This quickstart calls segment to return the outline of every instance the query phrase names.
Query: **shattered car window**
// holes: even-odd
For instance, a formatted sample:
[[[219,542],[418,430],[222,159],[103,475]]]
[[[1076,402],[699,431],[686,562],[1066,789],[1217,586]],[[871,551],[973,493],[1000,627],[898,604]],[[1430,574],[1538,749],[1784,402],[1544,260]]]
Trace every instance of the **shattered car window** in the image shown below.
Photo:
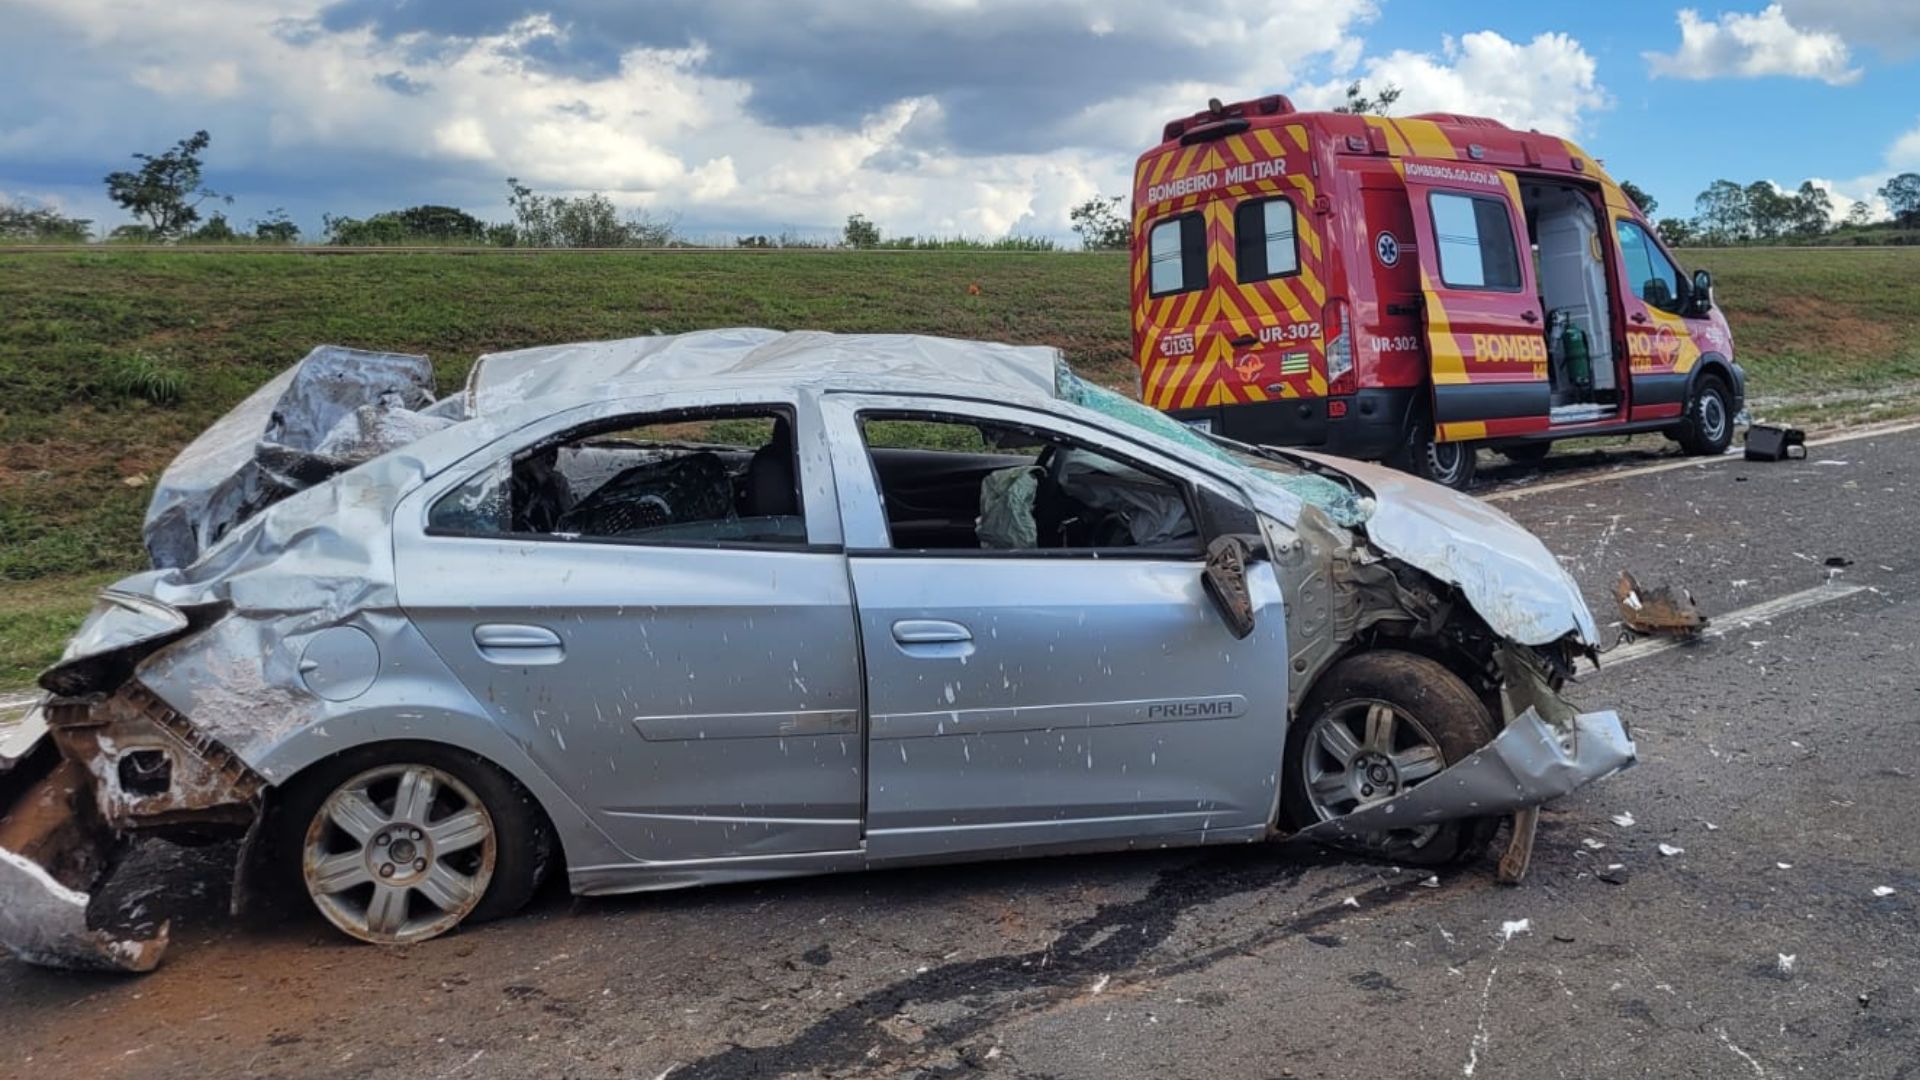
[[[1174,442],[1195,453],[1239,467],[1257,481],[1278,488],[1326,512],[1335,523],[1347,528],[1364,523],[1369,513],[1361,495],[1353,487],[1308,471],[1284,458],[1192,428],[1166,414],[1083,379],[1061,363],[1057,372],[1057,391],[1063,399]]]
[[[1180,484],[1051,433],[1025,427],[961,419],[872,414],[862,417],[862,429],[879,486],[894,548],[909,550],[1089,551],[1127,549],[1180,556],[1199,554],[1198,531]]]
[[[500,461],[440,498],[429,514],[429,529],[437,533],[611,539],[641,542],[728,542],[805,544],[806,536],[800,505],[791,422],[782,411],[729,409],[723,412],[674,414],[666,417],[626,418],[546,441]]]

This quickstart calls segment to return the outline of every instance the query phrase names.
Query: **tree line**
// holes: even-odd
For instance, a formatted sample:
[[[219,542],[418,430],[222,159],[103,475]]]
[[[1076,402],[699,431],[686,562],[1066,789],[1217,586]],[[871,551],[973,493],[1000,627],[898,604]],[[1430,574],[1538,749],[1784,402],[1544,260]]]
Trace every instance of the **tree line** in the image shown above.
[[[1655,224],[1663,239],[1671,246],[1716,246],[1817,241],[1845,232],[1858,242],[1870,242],[1873,231],[1885,231],[1894,242],[1912,242],[1898,230],[1920,229],[1920,174],[1908,172],[1895,176],[1875,192],[1887,205],[1892,217],[1876,222],[1873,208],[1864,201],[1855,202],[1841,221],[1835,222],[1833,201],[1828,191],[1807,180],[1792,192],[1765,180],[1744,184],[1718,179],[1697,195],[1692,218],[1662,217]],[[1651,219],[1657,202],[1633,190],[1628,192]]]
[[[676,219],[634,210],[623,214],[605,194],[546,195],[509,176],[507,202],[514,220],[492,223],[456,207],[426,204],[364,216],[323,214],[320,243],[339,246],[460,245],[547,248],[694,247],[679,231]],[[217,207],[233,201],[203,182],[204,158],[212,139],[203,129],[158,154],[134,153],[137,168],[116,171],[103,178],[109,198],[136,219],[108,231],[109,241],[169,243],[244,243],[291,244],[303,239],[298,225],[279,207],[238,227]],[[976,249],[1050,251],[1057,245],[1049,238],[1011,236],[989,241],[963,237],[889,236],[862,214],[853,214],[837,241],[789,232],[731,237],[731,246],[754,248]],[[62,215],[54,209],[0,203],[0,241],[84,243],[94,238],[93,220]]]

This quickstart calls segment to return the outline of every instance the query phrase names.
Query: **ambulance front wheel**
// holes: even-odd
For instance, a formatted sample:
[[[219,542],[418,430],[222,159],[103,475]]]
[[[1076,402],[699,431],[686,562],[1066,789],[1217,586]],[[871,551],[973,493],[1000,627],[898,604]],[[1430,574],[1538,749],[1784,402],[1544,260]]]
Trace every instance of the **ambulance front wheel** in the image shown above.
[[[1731,394],[1726,385],[1718,376],[1708,375],[1699,379],[1694,397],[1687,403],[1683,421],[1674,436],[1685,452],[1694,455],[1721,455],[1731,444],[1734,428],[1734,413]]]

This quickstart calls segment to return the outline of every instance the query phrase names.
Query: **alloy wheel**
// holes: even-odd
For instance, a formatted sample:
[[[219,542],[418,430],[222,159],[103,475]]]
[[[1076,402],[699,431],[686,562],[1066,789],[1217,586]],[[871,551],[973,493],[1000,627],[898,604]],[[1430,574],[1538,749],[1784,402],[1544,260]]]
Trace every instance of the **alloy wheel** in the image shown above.
[[[310,897],[329,921],[347,934],[375,944],[398,944],[427,939],[452,928],[474,910],[486,893],[494,870],[497,851],[496,825],[484,804],[468,785],[441,769],[418,764],[395,764],[367,770],[342,783],[322,804],[307,828],[302,861],[303,878]]]

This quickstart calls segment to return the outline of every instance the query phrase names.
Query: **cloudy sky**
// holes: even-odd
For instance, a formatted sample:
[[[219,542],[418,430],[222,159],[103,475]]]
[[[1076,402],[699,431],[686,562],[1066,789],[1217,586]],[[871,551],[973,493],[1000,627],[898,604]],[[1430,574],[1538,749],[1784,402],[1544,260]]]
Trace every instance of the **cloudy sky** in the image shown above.
[[[206,181],[236,199],[227,212],[238,224],[280,205],[311,230],[323,212],[358,214],[428,201],[504,219],[505,176],[545,190],[602,190],[620,204],[675,216],[691,235],[828,230],[859,210],[893,233],[1064,235],[1068,208],[1095,193],[1123,193],[1132,162],[1167,119],[1221,99],[1284,91],[1302,108],[1335,104],[1348,80],[1403,88],[1400,111],[1464,111],[1567,134],[1679,212],[1715,177],[1830,183],[1842,211],[1896,170],[1920,170],[1920,0],[1730,0],[1732,8],[1683,8],[1668,0],[1490,5],[1476,0],[446,0],[0,0],[0,197],[47,202],[112,225],[127,219],[105,200],[99,180],[136,150],[158,151],[201,127],[213,133]]]

